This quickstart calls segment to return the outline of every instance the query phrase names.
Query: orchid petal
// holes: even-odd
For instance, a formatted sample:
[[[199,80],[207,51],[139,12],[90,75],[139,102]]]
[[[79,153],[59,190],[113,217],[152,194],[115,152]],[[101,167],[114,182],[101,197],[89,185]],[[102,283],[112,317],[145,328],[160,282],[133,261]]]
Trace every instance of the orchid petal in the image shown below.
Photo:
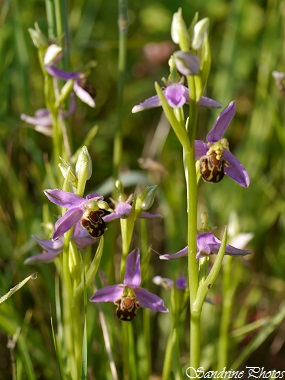
[[[117,202],[115,208],[114,213],[112,213],[104,217],[103,218],[104,221],[110,221],[115,219],[120,218],[124,219],[128,217],[131,211],[132,207],[129,203],[125,202]]]
[[[196,256],[196,258],[201,258],[212,253],[217,254],[219,250],[221,245],[221,241],[215,237],[212,233],[203,233],[205,234],[200,234],[197,239],[198,252]],[[226,244],[226,250],[225,254],[234,256],[237,255],[246,255],[252,253],[252,251],[250,250],[244,250],[237,248],[234,247],[228,244]]]
[[[253,253],[252,252],[251,250],[246,250],[240,249],[228,244],[226,244],[226,250],[225,254],[232,256],[239,255],[243,256],[249,254]],[[220,248],[221,242],[219,239],[215,238],[216,242],[211,248],[212,253],[217,254]]]
[[[51,126],[52,122],[52,118],[50,114],[48,112],[48,114],[40,116],[35,115],[34,117],[24,114],[22,114],[20,115],[21,119],[29,124],[33,125],[44,126],[44,127]]]
[[[227,244],[226,247],[226,254],[231,256],[235,256],[237,255],[242,256],[250,254],[252,254],[252,250],[245,250],[237,248],[231,245]]]
[[[83,249],[95,243],[96,242],[96,238],[91,237],[88,233],[89,236],[82,237],[74,236],[73,239],[76,245],[79,249]]]
[[[132,207],[129,203],[125,202],[119,202],[118,204],[117,202],[115,209],[115,213],[117,214],[118,218],[127,218],[130,214]]]
[[[219,116],[216,120],[210,132],[208,133],[206,138],[208,142],[216,142],[220,140],[235,114],[236,109],[236,105],[234,101],[233,101],[221,112]]]
[[[253,233],[241,233],[237,235],[232,239],[231,240],[231,244],[236,247],[242,249],[248,244],[251,239],[252,241],[253,235],[254,237]]]
[[[196,159],[200,159],[202,156],[206,155],[206,154],[208,150],[207,144],[200,140],[195,140],[195,157]]]
[[[173,254],[169,254],[161,255],[158,257],[162,260],[168,260],[175,259],[180,257],[187,256],[188,252],[188,246],[186,246],[186,247],[179,251]]]
[[[162,299],[156,295],[147,291],[146,289],[140,288],[135,288],[134,290],[138,301],[139,301],[141,307],[146,308],[147,308],[161,312],[168,312],[168,310],[164,305],[164,303]]]
[[[106,222],[110,222],[116,219],[120,218],[121,217],[114,212],[111,213],[102,217],[103,221]]]
[[[95,108],[96,105],[94,100],[91,95],[80,86],[77,80],[76,80],[73,87],[74,91],[79,99],[86,104],[93,108]]]
[[[81,208],[72,208],[66,212],[61,218],[56,221],[54,228],[54,233],[52,238],[55,240],[56,239],[67,231],[78,222],[81,218],[84,212]]]
[[[47,66],[44,66],[47,72],[52,76],[61,79],[68,81],[66,80],[74,79],[79,76],[77,72],[67,72],[57,67],[49,65],[45,65]]]
[[[138,105],[137,105],[132,108],[132,113],[134,113],[139,112],[144,110],[153,108],[157,107],[161,105],[160,98],[159,100],[158,94],[147,99]]]
[[[176,285],[177,289],[182,290],[186,289],[187,285],[187,281],[185,277],[183,276],[181,276],[177,278],[176,281]]]
[[[73,92],[71,92],[70,97],[70,106],[68,111],[66,112],[59,113],[62,118],[66,118],[71,115],[72,115],[76,108],[76,102],[75,97]]]
[[[202,96],[199,102],[199,105],[211,108],[221,108],[221,104],[218,102],[210,98]],[[182,87],[184,91],[184,98],[186,99],[186,103],[189,104],[190,100],[188,87],[181,85],[179,86]]]
[[[94,200],[93,199],[97,201],[98,200],[103,200],[104,198],[101,194],[97,193],[93,193],[86,196],[87,201],[88,200],[92,200],[90,199]]]
[[[167,100],[169,105],[173,108],[180,108],[185,104],[187,100],[185,96],[184,97],[185,91],[185,87],[179,84],[174,84],[167,86],[165,90],[164,89],[164,94]]]
[[[90,299],[91,302],[114,302],[122,296],[124,286],[121,284],[117,284],[115,285],[109,286],[102,288],[95,292],[93,296]]]
[[[28,258],[23,262],[26,264],[32,264],[40,262],[46,263],[50,263],[51,262],[58,256],[60,252],[42,252],[44,253],[37,254]]]
[[[55,241],[48,239],[41,239],[37,237],[34,235],[32,235],[32,238],[46,251],[50,253],[60,253],[63,249],[63,239],[59,239]]]
[[[248,187],[250,183],[250,179],[248,174],[246,170],[239,160],[228,150],[224,149],[223,153],[223,157],[228,164],[228,166],[224,165],[224,173],[232,179],[242,186],[246,188]]]
[[[196,258],[202,258],[207,255],[209,255],[212,253],[217,253],[219,249],[220,245],[214,235],[210,232],[208,233],[204,233],[200,234],[197,238],[197,251]],[[215,250],[215,252],[212,251]]]
[[[76,244],[78,248],[84,248],[93,244],[97,241],[96,238],[91,237],[91,236],[86,229],[82,228],[80,222],[79,222],[77,223],[76,223],[74,228],[73,239]]]
[[[153,283],[157,285],[162,286],[168,290],[172,289],[174,284],[174,281],[168,278],[164,278],[160,276],[157,276],[153,277]]]
[[[83,205],[86,201],[84,198],[78,196],[73,193],[72,193],[57,189],[46,189],[48,190],[44,190],[44,192],[48,199],[52,202],[58,205],[66,208],[79,207]]]
[[[198,57],[192,53],[190,52],[178,51],[173,54],[173,55],[177,70],[181,73],[186,76],[191,76],[196,75],[199,73],[200,67],[200,61]]]
[[[135,249],[127,256],[126,263],[126,270],[124,278],[124,285],[127,286],[133,287],[137,287],[139,286],[141,282],[140,261],[140,256],[139,249]]]
[[[42,108],[35,111],[35,117],[42,117],[50,115],[50,111],[46,108]]]
[[[139,218],[153,219],[154,218],[159,218],[163,217],[159,214],[154,214],[146,212],[144,212],[140,214]]]
[[[210,98],[202,96],[200,99],[199,104],[201,106],[212,108],[220,108],[222,107],[221,103],[218,102]]]

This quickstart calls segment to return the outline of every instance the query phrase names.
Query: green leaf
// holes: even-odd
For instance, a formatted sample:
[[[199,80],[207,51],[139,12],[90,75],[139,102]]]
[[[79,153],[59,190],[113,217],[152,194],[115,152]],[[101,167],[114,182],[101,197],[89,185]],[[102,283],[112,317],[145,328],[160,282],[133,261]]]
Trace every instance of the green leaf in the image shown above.
[[[9,292],[8,292],[3,296],[0,299],[0,304],[4,302],[17,291],[23,286],[31,279],[35,280],[37,277],[37,273],[35,273],[27,277],[17,285],[15,287],[11,288]]]

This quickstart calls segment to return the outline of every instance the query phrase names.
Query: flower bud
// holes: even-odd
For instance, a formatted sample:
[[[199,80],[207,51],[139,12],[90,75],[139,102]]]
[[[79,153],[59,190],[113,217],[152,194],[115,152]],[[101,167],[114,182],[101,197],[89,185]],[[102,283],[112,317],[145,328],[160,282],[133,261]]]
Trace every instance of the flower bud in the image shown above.
[[[41,31],[37,23],[35,23],[35,29],[29,28],[28,30],[35,46],[36,47],[39,49],[47,48],[48,46],[48,42],[46,38],[42,32]]]
[[[209,18],[205,18],[196,23],[196,24],[194,27],[194,28],[191,45],[193,49],[198,50],[201,48],[204,41],[205,37],[208,33],[209,25]]]
[[[176,66],[179,72],[186,76],[193,76],[199,74],[200,66],[199,58],[191,52],[186,52],[178,51],[173,54],[173,55]]]
[[[149,186],[140,194],[138,195],[137,199],[136,206],[139,205],[142,211],[145,211],[149,209],[152,205],[154,201],[155,195],[157,188],[157,186]]]
[[[208,214],[206,212],[202,212],[200,216],[201,220],[201,229],[200,227],[199,232],[209,232],[213,229],[211,229],[208,223]]]
[[[184,21],[182,17],[182,12],[181,7],[173,16],[171,28],[171,36],[174,43],[179,44],[180,48],[187,51],[189,47],[190,40],[188,31]]]
[[[124,188],[122,183],[121,180],[116,180],[115,183],[114,193],[115,199],[119,201],[120,202],[125,202],[127,198],[124,192]]]
[[[82,174],[86,175],[86,180],[90,179],[90,178],[92,174],[92,161],[90,155],[86,146],[83,146],[79,154],[75,167],[75,172],[78,179]]]
[[[70,79],[65,83],[60,92],[59,101],[60,104],[63,104],[70,95],[73,90],[74,83],[74,79]]]
[[[51,44],[47,49],[44,58],[44,65],[51,65],[59,61],[62,57],[63,52],[62,47],[59,46],[55,44]]]
[[[72,166],[68,163],[61,157],[59,157],[61,163],[58,164],[60,170],[65,180],[67,177],[68,181],[70,181],[72,185],[72,186],[77,187],[77,179],[73,170]]]

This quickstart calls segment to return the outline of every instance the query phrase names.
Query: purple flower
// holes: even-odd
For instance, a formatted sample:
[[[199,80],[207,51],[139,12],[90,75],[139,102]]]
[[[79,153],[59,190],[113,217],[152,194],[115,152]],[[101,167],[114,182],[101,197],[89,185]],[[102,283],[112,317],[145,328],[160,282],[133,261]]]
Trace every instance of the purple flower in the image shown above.
[[[160,276],[156,276],[153,278],[153,282],[157,285],[160,285],[164,287],[167,290],[169,290],[173,288],[174,286],[174,282],[173,280],[168,278],[164,278]],[[179,290],[185,290],[187,286],[187,281],[185,277],[186,276],[180,276],[178,277],[177,277],[175,282],[176,284],[176,288]]]
[[[77,72],[68,72],[61,69],[55,66],[49,65],[44,66],[46,70],[51,76],[68,81],[69,80],[74,80],[73,89],[78,98],[82,101],[88,105],[93,108],[95,107],[95,103],[94,99],[96,95],[95,90],[91,85],[86,82],[86,77],[83,73]]]
[[[103,196],[95,193],[87,195],[86,199],[78,196],[72,193],[63,191],[58,189],[46,189],[44,192],[48,199],[52,202],[60,206],[67,208],[68,210],[55,224],[54,233],[51,239],[56,239],[67,231],[78,222],[80,221],[82,227],[87,230],[92,237],[100,237],[106,230],[105,222],[101,219],[104,214],[105,216],[108,205],[104,200]]]
[[[34,255],[26,259],[24,263],[27,264],[33,264],[39,262],[49,263],[53,261],[63,250],[64,244],[64,240],[62,236],[57,239],[58,240],[41,239],[33,235],[32,238],[43,248],[43,252],[39,254]],[[90,245],[94,244],[96,240],[89,235],[89,233],[80,226],[80,223],[76,223],[74,230],[73,236],[72,240],[74,241],[76,245],[79,249],[83,249]]]
[[[167,85],[163,92],[167,100],[170,107],[175,108],[180,108],[185,104],[189,104],[189,93],[188,88],[181,84],[177,83]],[[143,102],[138,105],[134,106],[131,113],[134,113],[148,109],[158,107],[162,105],[159,99],[158,94],[147,99]],[[221,104],[212,99],[205,97],[201,97],[199,105],[214,108],[220,108]]]
[[[116,314],[123,321],[129,321],[133,320],[139,307],[148,308],[161,312],[167,312],[168,310],[164,305],[163,299],[154,294],[149,292],[145,289],[139,287],[141,283],[140,258],[140,254],[138,249],[134,249],[128,256],[126,260],[126,271],[123,283],[105,287],[95,292],[93,296],[90,299],[91,302],[114,302],[117,306]]]
[[[220,114],[211,130],[206,136],[207,144],[200,140],[195,140],[195,158],[200,160],[200,172],[203,179],[207,182],[219,182],[225,174],[244,187],[248,187],[250,182],[248,174],[246,170],[237,158],[230,152],[227,140],[222,137],[233,117],[235,113],[236,107],[235,102],[231,102]]]
[[[52,136],[53,133],[52,128],[52,116],[48,109],[40,109],[36,111],[34,116],[30,116],[25,114],[21,114],[21,119],[29,124],[33,125],[35,130],[48,136]],[[74,94],[71,94],[70,101],[70,107],[68,111],[64,112],[60,111],[58,115],[62,118],[66,118],[71,115],[74,111],[76,107],[76,103],[74,98]]]
[[[121,201],[115,201],[111,199],[115,206],[114,212],[102,217],[102,218],[105,222],[109,222],[119,218],[124,219],[128,217],[131,211],[132,207],[133,206],[129,203],[131,202],[131,197],[129,197],[129,199],[123,202]],[[142,212],[139,217],[140,218],[154,218],[161,217],[161,215],[159,214],[153,214],[146,212]]]
[[[205,233],[198,233],[197,242],[197,251],[196,258],[198,259],[202,258],[211,254],[217,254],[219,250],[221,245],[221,241],[215,237],[213,233],[209,232]],[[226,243],[226,250],[225,254],[232,256],[242,256],[253,253],[251,250],[244,250],[236,248]],[[186,247],[179,251],[173,254],[169,254],[161,255],[159,259],[166,260],[174,259],[188,255],[188,245]]]

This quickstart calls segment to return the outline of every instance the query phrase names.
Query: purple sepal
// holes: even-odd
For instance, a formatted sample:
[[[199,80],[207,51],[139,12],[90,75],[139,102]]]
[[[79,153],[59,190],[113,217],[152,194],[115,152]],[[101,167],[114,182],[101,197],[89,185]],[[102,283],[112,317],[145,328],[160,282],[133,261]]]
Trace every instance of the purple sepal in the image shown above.
[[[211,131],[207,134],[206,138],[208,142],[215,142],[219,141],[222,137],[231,121],[235,114],[236,110],[236,105],[234,101],[232,101],[220,114],[215,122]]]
[[[52,238],[54,240],[65,233],[66,232],[80,220],[84,212],[81,208],[72,208],[66,212],[61,218],[56,221],[54,228],[54,232]]]
[[[132,287],[137,287],[139,286],[141,282],[140,265],[140,256],[139,251],[138,249],[134,249],[128,256],[126,260],[126,270],[124,278],[124,285]]]

